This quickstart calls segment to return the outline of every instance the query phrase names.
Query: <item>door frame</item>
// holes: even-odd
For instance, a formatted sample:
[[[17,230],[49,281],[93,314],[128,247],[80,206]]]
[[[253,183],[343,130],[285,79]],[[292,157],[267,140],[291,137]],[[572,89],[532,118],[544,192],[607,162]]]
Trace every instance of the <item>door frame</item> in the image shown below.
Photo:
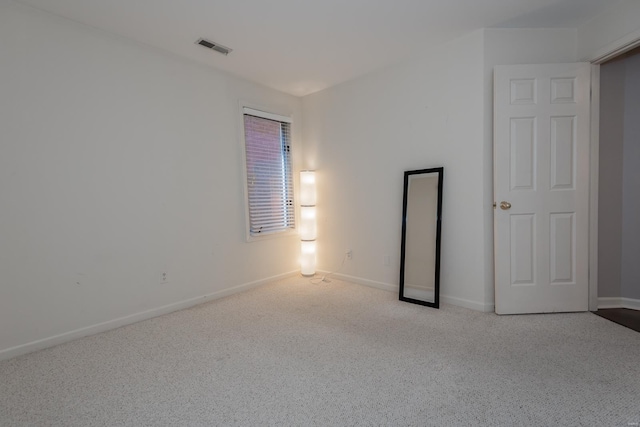
[[[599,130],[600,108],[600,65],[605,62],[640,46],[640,30],[631,33],[615,42],[608,45],[599,50],[590,58],[585,61],[591,63],[591,104],[590,151],[589,228],[589,311],[596,311],[598,307],[598,224],[599,170]]]

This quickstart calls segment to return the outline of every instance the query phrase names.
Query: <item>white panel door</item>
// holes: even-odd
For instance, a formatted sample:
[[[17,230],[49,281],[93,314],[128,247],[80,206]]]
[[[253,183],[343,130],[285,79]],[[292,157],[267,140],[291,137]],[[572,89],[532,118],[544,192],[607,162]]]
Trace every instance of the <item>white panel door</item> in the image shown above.
[[[496,296],[496,313],[503,314],[586,311],[588,307],[588,201],[589,194],[590,65],[586,63],[566,64],[496,66],[494,76],[494,199],[497,205],[494,211]]]

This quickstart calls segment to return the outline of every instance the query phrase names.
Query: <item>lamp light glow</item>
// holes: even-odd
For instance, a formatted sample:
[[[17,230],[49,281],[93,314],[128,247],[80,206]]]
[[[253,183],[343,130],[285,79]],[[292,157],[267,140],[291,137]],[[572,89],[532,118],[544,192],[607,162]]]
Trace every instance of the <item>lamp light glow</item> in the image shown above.
[[[301,215],[300,228],[300,239],[306,241],[311,240],[315,240],[317,237],[316,214],[316,210],[315,206],[301,206],[300,211]]]
[[[300,206],[316,206],[316,186],[315,171],[300,171]]]
[[[301,241],[301,273],[305,276],[312,276],[315,274],[316,258],[316,240],[317,236],[316,215],[316,180],[314,171],[300,171],[300,191],[299,195],[300,203],[300,221],[299,230]]]
[[[316,241],[301,241],[301,271],[302,275],[307,276],[312,276],[315,274],[316,254]]]

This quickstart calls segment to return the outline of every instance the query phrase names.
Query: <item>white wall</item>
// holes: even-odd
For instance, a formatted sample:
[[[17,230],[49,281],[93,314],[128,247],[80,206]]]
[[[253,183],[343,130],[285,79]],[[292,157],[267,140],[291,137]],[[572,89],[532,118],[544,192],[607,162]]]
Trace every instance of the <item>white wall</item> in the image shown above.
[[[303,98],[305,159],[307,167],[318,168],[320,179],[319,265],[321,269],[332,270],[339,264],[344,250],[354,248],[353,261],[347,262],[342,273],[391,290],[397,283],[401,218],[402,170],[441,166],[445,166],[443,212],[441,293],[444,301],[482,310],[493,310],[494,296],[493,267],[493,167],[492,155],[493,67],[498,64],[572,62],[576,60],[576,29],[493,29],[478,31],[455,40],[405,63]],[[396,260],[391,266],[385,266],[382,261],[388,253]]]
[[[609,9],[592,20],[578,28],[578,33],[577,56],[580,61],[591,61],[609,52],[635,40],[640,39],[640,1],[636,0],[622,0],[624,1],[613,2]]]
[[[392,289],[398,286],[402,201],[403,171],[444,165],[441,292],[444,302],[453,302],[479,309],[493,309],[484,299],[484,261],[485,245],[483,229],[483,123],[482,119],[483,99],[483,31],[477,31],[401,64],[303,98],[305,159],[308,167],[318,169],[319,187],[318,205],[319,219],[319,269],[330,270],[337,268],[346,249],[353,249],[353,260],[346,262],[341,272],[367,283]],[[392,257],[391,265],[383,265],[386,254]]]
[[[622,220],[621,297],[640,300],[640,238],[640,120],[638,120],[640,116],[640,53],[626,59],[625,101],[624,108],[624,123],[622,195]]]
[[[294,114],[294,145],[300,138],[301,100],[62,19],[3,1],[0,5],[0,237],[0,358],[60,341],[58,335],[110,321],[101,328],[123,324],[113,320],[180,302],[218,293],[298,269],[299,244],[296,236],[245,244],[242,160],[238,131],[240,98]],[[161,272],[168,272],[169,283],[159,284]]]
[[[484,139],[484,149],[483,160],[485,165],[483,178],[484,186],[484,227],[486,247],[485,252],[485,277],[485,300],[494,302],[494,292],[493,221],[493,105],[493,69],[497,65],[563,63],[576,61],[576,29],[485,29],[484,34]]]

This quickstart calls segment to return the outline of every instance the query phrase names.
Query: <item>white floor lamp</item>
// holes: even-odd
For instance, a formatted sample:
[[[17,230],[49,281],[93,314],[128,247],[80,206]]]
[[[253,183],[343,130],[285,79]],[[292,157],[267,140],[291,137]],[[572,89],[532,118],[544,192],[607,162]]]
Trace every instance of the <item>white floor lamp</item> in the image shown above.
[[[315,171],[310,171],[306,170],[300,172],[300,227],[301,249],[301,273],[305,276],[312,276],[315,274],[316,262],[316,240],[317,236],[316,215],[316,186]]]

